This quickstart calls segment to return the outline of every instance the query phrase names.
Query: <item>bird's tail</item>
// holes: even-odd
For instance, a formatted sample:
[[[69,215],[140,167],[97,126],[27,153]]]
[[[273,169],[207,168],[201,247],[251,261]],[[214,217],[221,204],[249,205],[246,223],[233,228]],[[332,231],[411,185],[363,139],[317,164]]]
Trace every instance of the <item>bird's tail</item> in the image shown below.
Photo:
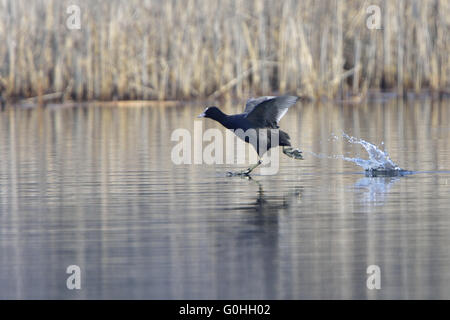
[[[292,158],[299,160],[304,160],[302,153],[302,152],[300,149],[291,147],[292,146],[283,146],[283,153]]]

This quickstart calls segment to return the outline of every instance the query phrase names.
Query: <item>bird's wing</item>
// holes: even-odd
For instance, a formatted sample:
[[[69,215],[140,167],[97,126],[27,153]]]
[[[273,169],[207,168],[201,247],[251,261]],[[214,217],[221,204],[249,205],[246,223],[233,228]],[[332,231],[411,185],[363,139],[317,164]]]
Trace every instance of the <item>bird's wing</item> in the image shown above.
[[[295,104],[299,98],[295,96],[286,96],[272,97],[263,97],[255,99],[254,100],[261,99],[261,102],[253,106],[252,110],[246,115],[246,118],[257,126],[260,127],[278,128],[278,123],[288,110],[288,108]]]
[[[277,98],[274,96],[263,96],[261,97],[248,99],[245,106],[244,113],[248,114],[249,113],[258,105],[263,102],[270,99]]]

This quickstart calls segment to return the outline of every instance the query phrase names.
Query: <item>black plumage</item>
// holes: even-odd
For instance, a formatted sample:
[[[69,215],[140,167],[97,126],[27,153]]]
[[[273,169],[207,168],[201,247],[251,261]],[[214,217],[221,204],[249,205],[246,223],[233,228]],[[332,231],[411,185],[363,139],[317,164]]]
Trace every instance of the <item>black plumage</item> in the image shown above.
[[[290,138],[288,134],[282,130],[278,130],[279,143],[272,143],[271,138],[271,131],[266,129],[279,129],[278,123],[292,105],[297,102],[298,97],[292,96],[280,96],[278,97],[268,96],[252,99],[248,99],[243,113],[234,115],[226,115],[218,108],[214,106],[206,108],[204,112],[198,117],[203,117],[210,118],[220,123],[227,128],[235,131],[239,129],[245,132],[250,129],[254,129],[258,134],[256,139],[257,145],[254,146],[260,157],[272,147],[277,145],[282,146],[291,146],[290,142]],[[267,148],[260,150],[261,141],[260,143],[261,136],[267,137]],[[241,137],[247,142],[251,142],[251,136]],[[277,137],[276,131],[274,131],[275,137]],[[264,134],[260,133],[262,130]]]
[[[277,146],[282,146],[284,154],[297,159],[303,159],[300,150],[291,148],[290,138],[287,133],[279,129],[278,123],[287,112],[289,108],[297,102],[298,97],[294,96],[285,95],[283,96],[267,96],[256,98],[252,98],[247,101],[243,114],[227,115],[218,108],[214,106],[206,108],[199,117],[204,117],[212,119],[220,123],[228,129],[233,130],[236,135],[247,142],[252,144],[260,157],[271,148]],[[254,168],[250,169],[247,173],[251,172]],[[274,138],[279,141],[273,141]]]

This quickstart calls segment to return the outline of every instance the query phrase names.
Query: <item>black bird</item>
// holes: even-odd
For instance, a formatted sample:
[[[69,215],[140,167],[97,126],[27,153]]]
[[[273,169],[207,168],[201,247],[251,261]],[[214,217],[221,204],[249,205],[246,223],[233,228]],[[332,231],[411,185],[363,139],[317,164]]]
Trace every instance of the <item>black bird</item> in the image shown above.
[[[297,102],[298,97],[285,95],[283,96],[265,96],[257,98],[250,98],[247,102],[243,113],[234,115],[226,115],[220,109],[215,106],[208,107],[197,117],[203,117],[210,118],[220,123],[225,127],[234,131],[235,134],[246,142],[248,142],[254,146],[259,156],[260,157],[272,147],[278,145],[283,147],[283,153],[295,159],[303,159],[302,152],[298,149],[291,148],[290,137],[286,132],[279,130],[274,131],[276,139],[278,137],[278,142],[271,141],[272,138],[271,129],[279,129],[278,123],[292,105]],[[246,170],[236,173],[239,175],[247,175],[263,162],[259,159],[257,163]],[[261,133],[262,129],[266,133]]]

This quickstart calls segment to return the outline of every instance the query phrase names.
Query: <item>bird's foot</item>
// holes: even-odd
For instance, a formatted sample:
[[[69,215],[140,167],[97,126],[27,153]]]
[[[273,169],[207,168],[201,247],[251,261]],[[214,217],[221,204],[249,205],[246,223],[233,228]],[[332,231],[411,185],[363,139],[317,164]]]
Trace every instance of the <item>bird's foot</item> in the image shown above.
[[[248,168],[248,169],[236,172],[228,171],[227,174],[228,177],[235,176],[240,176],[244,177],[245,176],[249,176],[250,170],[250,168]]]
[[[262,162],[261,160],[257,160],[259,161],[254,165],[250,167],[245,170],[240,171],[236,172],[230,172],[232,171],[227,172],[227,176],[249,176],[252,171],[257,167],[262,164]]]
[[[295,149],[291,147],[284,147],[283,149],[283,153],[292,158],[299,160],[304,160],[301,150],[296,148]]]

